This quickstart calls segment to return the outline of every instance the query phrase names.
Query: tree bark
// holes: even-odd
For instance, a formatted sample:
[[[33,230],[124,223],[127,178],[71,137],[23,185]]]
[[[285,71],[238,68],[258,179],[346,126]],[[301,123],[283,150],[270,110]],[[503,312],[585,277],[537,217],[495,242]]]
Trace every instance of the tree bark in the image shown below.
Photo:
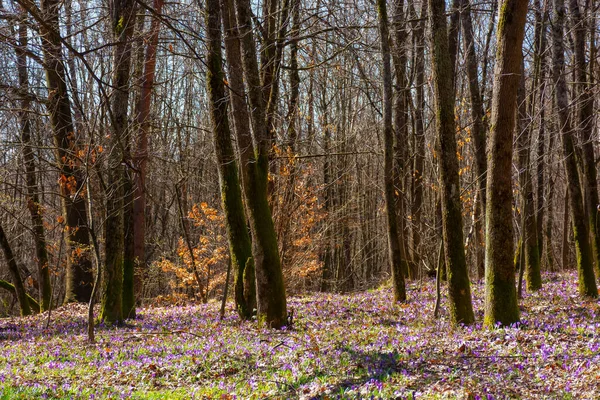
[[[522,59],[522,47],[527,10],[527,0],[504,0],[501,4],[498,24],[496,62],[492,103],[491,130],[488,163],[486,196],[486,263],[485,311],[484,324],[492,327],[497,324],[508,325],[519,321],[519,313],[515,283],[513,252],[514,246],[512,206],[512,172],[513,134],[515,127],[515,114]]]
[[[66,226],[68,250],[67,254],[65,302],[88,302],[92,291],[93,278],[87,222],[87,213],[83,191],[84,178],[80,161],[73,156],[78,151],[79,145],[72,120],[71,105],[67,84],[59,23],[59,8],[62,2],[55,0],[42,0],[39,9],[32,3],[26,0],[16,1],[38,22],[41,40],[48,95],[48,108],[56,149],[56,157],[59,174],[59,183],[61,198],[62,213]]]
[[[577,258],[577,266],[579,278],[579,292],[583,296],[597,299],[598,295],[593,266],[593,254],[590,244],[589,232],[586,223],[586,215],[584,205],[584,199],[581,186],[584,177],[580,177],[577,165],[572,129],[571,116],[569,111],[568,94],[565,77],[564,42],[564,23],[565,17],[564,0],[554,0],[554,18],[552,30],[553,34],[553,79],[555,83],[555,91],[556,103],[558,110],[559,128],[562,140],[563,153],[569,190],[569,201]]]
[[[114,37],[117,43],[113,51],[113,66],[114,70],[112,83],[114,88],[110,104],[111,122],[110,152],[108,160],[107,199],[107,214],[105,226],[105,259],[100,317],[106,324],[121,323],[123,319],[124,237],[124,217],[123,212],[124,200],[124,169],[123,165],[125,144],[129,137],[127,114],[130,90],[129,83],[132,55],[132,48],[130,40],[135,24],[135,0],[115,0],[112,4],[112,27]]]
[[[546,201],[545,197],[546,181],[545,175],[546,143],[546,136],[545,99],[547,66],[546,57],[546,38],[547,6],[548,0],[544,0],[544,10],[539,10],[540,5],[538,0],[534,3],[536,20],[534,39],[534,65],[536,78],[533,83],[532,90],[530,112],[532,115],[535,110],[536,91],[538,91],[539,123],[537,143],[537,179],[536,208],[537,212],[536,217],[538,236],[538,246],[541,264],[543,254],[552,254],[551,243],[549,243],[548,251],[544,252],[544,222],[546,203],[549,209],[547,214],[550,219],[550,209],[552,201]],[[552,143],[553,135],[548,142]],[[549,195],[546,199],[552,199]],[[548,152],[552,151],[550,146]]]
[[[463,33],[463,39],[466,62],[466,67],[469,86],[469,91],[471,106],[471,117],[472,123],[471,136],[473,137],[475,161],[475,170],[477,177],[477,185],[479,193],[479,203],[476,207],[475,224],[475,248],[478,264],[476,269],[480,272],[484,270],[484,247],[481,241],[482,234],[485,230],[484,223],[486,219],[478,217],[481,215],[485,216],[486,212],[486,190],[487,168],[486,145],[486,136],[488,128],[483,107],[483,98],[479,83],[479,76],[472,21],[470,0],[461,0],[465,3],[461,11],[461,17]]]
[[[444,0],[429,0],[429,18],[431,25],[431,49],[435,108],[436,128],[441,150],[440,169],[442,184],[442,215],[444,250],[447,269],[449,289],[450,317],[453,324],[469,324],[474,321],[468,273],[464,249],[462,211],[460,197],[459,168],[457,154],[456,131],[454,109],[455,101],[450,51],[448,46],[447,25]]]
[[[285,290],[276,234],[268,199],[269,152],[271,147],[271,133],[266,117],[266,109],[257,61],[256,48],[252,26],[252,14],[249,0],[235,0],[242,53],[242,61],[245,81],[248,89],[248,96],[251,109],[251,119],[256,145],[251,159],[240,167],[246,170],[243,181],[245,198],[249,212],[249,218],[252,235],[253,256],[256,270],[257,314],[259,325],[278,329],[287,323],[287,311]]]
[[[29,115],[31,111],[31,102],[27,95],[29,91],[29,83],[26,52],[28,44],[27,26],[24,20],[19,23],[18,36],[18,44],[16,49],[19,86],[24,95],[21,101],[21,109],[19,113],[19,117],[23,155],[23,161],[25,168],[27,192],[27,205],[32,223],[32,229],[35,245],[39,284],[39,303],[42,312],[49,309],[52,296],[52,289],[50,279],[48,254],[46,246],[45,232],[38,190],[35,161],[31,138],[31,121]]]
[[[390,38],[388,23],[386,0],[377,0],[377,6],[381,49],[383,61],[383,101],[384,157],[385,200],[387,217],[387,226],[389,253],[394,298],[395,302],[406,302],[406,293],[404,275],[406,261],[403,257],[401,246],[401,234],[397,214],[395,188],[396,181],[394,167],[394,135],[392,123],[392,78],[391,67]],[[396,146],[401,144],[396,142]]]
[[[588,30],[577,0],[569,0],[570,13],[573,25],[575,50],[574,55],[576,91],[579,102],[576,128],[582,144],[582,155],[583,169],[582,184],[584,191],[586,210],[590,233],[590,242],[596,268],[596,273],[600,275],[600,232],[598,232],[599,204],[596,164],[594,150],[594,99],[593,92],[588,79],[586,53],[586,35]]]
[[[27,299],[30,307],[33,312],[37,313],[41,312],[39,303],[32,297],[28,294],[26,294]],[[13,284],[9,282],[4,280],[0,280],[0,288],[4,289],[15,295],[17,295],[15,287]]]
[[[535,217],[535,212],[534,195],[530,170],[531,132],[529,118],[527,113],[524,63],[522,67],[520,86],[518,92],[518,110],[517,137],[519,173],[519,186],[521,197],[522,238],[520,239],[522,255],[519,260],[524,260],[526,264],[520,263],[520,268],[524,268],[527,291],[532,292],[538,290],[542,287],[537,231],[537,225]],[[524,275],[520,272],[520,276]]]
[[[407,85],[406,68],[407,61],[406,48],[407,33],[405,25],[404,10],[404,0],[396,0],[393,16],[394,40],[393,60],[395,73],[393,117],[393,131],[395,135],[394,156],[396,172],[394,176],[396,211],[401,252],[403,273],[412,279],[416,279],[416,267],[414,262],[410,262],[407,246],[408,242],[406,235],[405,222],[406,189],[404,184],[408,165],[407,160],[408,152],[407,145],[409,141],[408,127]]]
[[[426,106],[424,93],[425,77],[425,45],[424,41],[425,35],[425,20],[427,16],[427,1],[423,1],[422,4],[420,20],[416,22],[413,28],[414,35],[415,67],[415,87],[416,95],[414,111],[414,122],[415,128],[414,132],[415,140],[413,177],[413,181],[412,185],[413,195],[411,207],[412,223],[413,228],[412,233],[412,261],[417,267],[417,271],[421,260],[421,240],[423,201],[423,183],[425,152],[425,139],[424,110]],[[410,18],[417,19],[411,2],[410,7],[413,12]]]
[[[230,251],[230,259],[234,270],[236,307],[241,318],[248,320],[252,318],[253,308],[253,301],[248,302],[244,294],[244,270],[253,268],[249,266],[253,261],[251,251],[251,241],[248,233],[241,188],[238,176],[238,166],[231,138],[231,134],[227,112],[228,104],[224,86],[224,75],[221,62],[222,57],[221,46],[221,17],[219,0],[207,0],[207,7],[206,20],[208,43],[207,50],[207,88],[209,96],[213,135],[218,168],[222,202],[227,224],[227,229]]]
[[[16,294],[20,309],[21,316],[31,315],[31,309],[28,298],[18,266],[9,242],[1,225],[0,226],[0,246],[2,248],[14,286],[14,290]]]

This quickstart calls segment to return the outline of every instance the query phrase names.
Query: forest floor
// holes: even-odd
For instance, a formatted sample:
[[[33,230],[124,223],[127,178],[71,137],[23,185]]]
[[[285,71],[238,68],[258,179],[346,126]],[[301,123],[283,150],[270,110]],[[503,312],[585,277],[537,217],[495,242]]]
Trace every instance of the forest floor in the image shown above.
[[[241,323],[230,308],[224,321],[218,318],[218,304],[140,309],[138,318],[119,328],[97,327],[97,344],[91,345],[86,342],[86,308],[80,305],[64,306],[52,312],[50,326],[46,329],[47,315],[0,320],[0,398],[183,398],[241,399],[260,398],[290,398],[313,399],[342,398],[484,398],[600,398],[600,303],[584,301],[577,296],[576,273],[545,276],[543,289],[537,294],[526,294],[521,304],[522,326],[494,330],[482,329],[483,285],[473,284],[474,305],[478,323],[472,327],[450,328],[445,307],[439,320],[431,318],[435,295],[433,280],[410,283],[408,304],[392,305],[390,290],[385,288],[351,295],[313,294],[289,299],[288,307],[295,310],[294,328],[281,331],[258,330],[254,323]]]

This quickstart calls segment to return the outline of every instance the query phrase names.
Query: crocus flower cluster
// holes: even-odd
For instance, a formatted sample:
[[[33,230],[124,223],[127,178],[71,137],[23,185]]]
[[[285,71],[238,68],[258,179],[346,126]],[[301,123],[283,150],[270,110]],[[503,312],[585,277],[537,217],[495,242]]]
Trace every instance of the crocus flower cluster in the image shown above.
[[[254,322],[241,322],[231,307],[223,320],[219,320],[219,303],[186,306],[140,309],[137,318],[123,327],[97,326],[97,344],[88,344],[86,336],[86,306],[69,304],[53,311],[46,329],[47,315],[0,320],[0,398],[195,398],[240,399],[269,397],[310,399],[327,398],[594,398],[598,395],[600,374],[600,311],[598,302],[581,299],[577,294],[576,274],[546,275],[541,292],[526,295],[521,304],[521,324],[509,328],[483,329],[480,323],[466,327],[451,327],[443,306],[441,319],[432,319],[435,289],[433,280],[409,283],[409,303],[393,304],[391,292],[387,288],[345,295],[319,293],[288,299],[295,314],[294,325],[281,331],[259,330]],[[483,286],[474,283],[473,294],[478,321],[482,320]]]

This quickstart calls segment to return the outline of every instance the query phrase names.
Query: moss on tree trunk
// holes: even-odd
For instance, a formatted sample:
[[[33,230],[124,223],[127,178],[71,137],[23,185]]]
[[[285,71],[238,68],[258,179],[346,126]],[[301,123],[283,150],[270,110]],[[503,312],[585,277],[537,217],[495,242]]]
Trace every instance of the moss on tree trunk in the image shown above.
[[[219,0],[207,0],[207,10],[206,17],[208,42],[207,51],[207,86],[209,97],[214,142],[220,182],[222,203],[226,218],[231,260],[234,271],[234,282],[236,306],[240,317],[244,319],[251,319],[253,311],[254,298],[246,298],[247,294],[254,295],[254,277],[245,276],[254,272],[250,238],[247,229],[247,224],[242,197],[242,193],[238,176],[238,168],[231,138],[231,134],[227,112],[228,102],[225,94],[224,77],[221,61],[221,28]],[[245,281],[252,284],[247,287],[243,286]]]
[[[497,48],[492,107],[486,194],[486,200],[485,311],[484,324],[488,326],[507,325],[518,322],[519,318],[513,258],[514,241],[512,222],[512,170],[513,136],[515,125],[515,115],[522,59],[522,47],[527,9],[527,2],[520,0],[506,0],[501,3],[497,35]]]
[[[597,298],[598,294],[593,267],[593,256],[590,244],[590,235],[585,221],[586,217],[583,194],[581,188],[581,183],[584,178],[579,175],[572,132],[571,114],[569,109],[568,94],[565,77],[564,43],[563,45],[565,12],[564,5],[564,0],[554,0],[554,19],[552,28],[553,36],[553,79],[556,86],[555,93],[558,112],[561,138],[568,185],[569,203],[576,250],[577,265],[579,278],[579,291],[582,296],[593,298]]]
[[[110,110],[111,124],[110,152],[108,161],[107,198],[107,208],[105,246],[105,261],[101,302],[100,319],[108,324],[121,323],[123,319],[124,250],[124,203],[126,180],[123,163],[125,144],[129,139],[128,128],[128,106],[130,90],[129,85],[132,54],[131,38],[135,24],[135,2],[131,0],[126,0],[113,3],[112,24],[114,37],[117,42],[113,51],[113,60],[114,66],[113,81],[114,91],[111,98]],[[132,289],[132,285],[127,287],[128,291]]]
[[[463,234],[462,208],[460,199],[459,168],[457,153],[457,146],[455,134],[454,95],[451,58],[448,43],[447,25],[444,0],[429,0],[431,31],[432,63],[435,103],[436,128],[441,150],[440,166],[442,185],[442,225],[445,259],[447,268],[449,291],[449,303],[450,317],[453,324],[462,323],[470,325],[474,320],[469,280],[464,248]]]
[[[394,300],[398,302],[406,302],[406,294],[404,273],[408,268],[403,254],[401,238],[403,234],[400,227],[396,204],[395,185],[399,180],[396,176],[400,170],[394,168],[395,152],[394,133],[392,123],[392,83],[388,20],[386,0],[377,0],[380,39],[383,62],[383,119],[384,141],[384,165],[385,199],[387,219],[387,234]],[[400,197],[399,202],[404,201]]]

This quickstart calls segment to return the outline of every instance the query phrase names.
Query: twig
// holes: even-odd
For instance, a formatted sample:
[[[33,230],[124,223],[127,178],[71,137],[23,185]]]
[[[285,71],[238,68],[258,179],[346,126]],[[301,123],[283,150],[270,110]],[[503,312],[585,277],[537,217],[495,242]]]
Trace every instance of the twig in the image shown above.
[[[194,254],[193,249],[185,221],[183,213],[183,209],[181,203],[179,187],[181,180],[175,184],[176,195],[175,193],[180,217],[181,228],[183,232],[190,256],[191,257],[193,274],[200,291],[200,296],[203,303],[206,303],[206,298],[204,294],[201,279],[198,272],[196,267],[196,263]]]
[[[436,298],[434,310],[434,318],[437,319],[439,315],[439,311],[441,299],[441,271],[443,263],[443,238],[440,242],[438,257],[438,262],[436,274]]]

